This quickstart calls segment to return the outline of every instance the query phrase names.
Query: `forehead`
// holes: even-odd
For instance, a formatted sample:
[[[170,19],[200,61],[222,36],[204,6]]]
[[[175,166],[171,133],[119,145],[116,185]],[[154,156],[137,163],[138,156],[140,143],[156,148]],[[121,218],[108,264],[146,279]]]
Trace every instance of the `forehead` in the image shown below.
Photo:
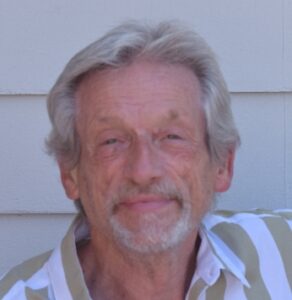
[[[148,119],[157,114],[162,114],[171,119],[175,119],[185,115],[195,114],[201,111],[201,91],[199,82],[195,74],[187,68],[181,65],[172,65],[142,61],[116,69],[109,69],[93,72],[85,77],[79,85],[76,92],[77,104],[79,108],[79,113],[88,117],[93,114],[101,119],[109,118],[113,114],[118,114],[125,118],[130,113],[132,118],[136,115],[147,115]]]

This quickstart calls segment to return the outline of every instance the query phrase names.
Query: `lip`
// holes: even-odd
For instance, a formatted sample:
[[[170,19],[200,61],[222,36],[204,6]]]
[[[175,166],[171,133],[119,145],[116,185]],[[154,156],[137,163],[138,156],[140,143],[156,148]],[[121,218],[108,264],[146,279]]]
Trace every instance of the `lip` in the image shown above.
[[[143,196],[138,196],[125,199],[119,204],[119,208],[123,208],[134,212],[139,212],[143,213],[155,211],[159,210],[171,204],[175,200],[160,196],[149,196],[141,195]]]

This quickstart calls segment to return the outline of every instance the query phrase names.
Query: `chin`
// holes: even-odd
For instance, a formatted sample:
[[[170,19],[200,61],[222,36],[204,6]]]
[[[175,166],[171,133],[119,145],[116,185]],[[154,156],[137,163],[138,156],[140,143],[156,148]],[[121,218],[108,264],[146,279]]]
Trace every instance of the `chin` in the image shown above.
[[[151,254],[168,251],[176,247],[185,239],[196,230],[198,226],[192,221],[192,217],[188,210],[185,210],[181,215],[179,219],[170,224],[165,224],[164,220],[159,219],[156,215],[148,215],[147,218],[142,221],[136,229],[130,229],[123,225],[116,217],[111,217],[110,222],[114,238],[117,244],[121,247],[136,253],[139,254]]]

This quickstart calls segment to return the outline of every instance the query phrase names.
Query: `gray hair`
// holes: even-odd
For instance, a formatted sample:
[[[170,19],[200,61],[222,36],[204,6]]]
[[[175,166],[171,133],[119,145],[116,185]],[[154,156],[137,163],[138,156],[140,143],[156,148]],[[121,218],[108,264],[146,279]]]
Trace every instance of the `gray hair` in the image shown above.
[[[180,64],[192,70],[199,80],[202,91],[202,99],[206,122],[206,142],[212,159],[219,163],[224,163],[228,153],[239,145],[240,139],[234,123],[230,105],[230,97],[223,77],[212,51],[204,40],[196,33],[175,22],[164,22],[154,26],[138,22],[127,22],[113,29],[100,39],[91,44],[74,56],[69,62],[48,95],[48,111],[52,126],[51,132],[46,142],[48,153],[52,154],[57,160],[72,168],[78,163],[80,151],[80,144],[75,125],[76,108],[75,103],[75,93],[78,85],[84,76],[90,72],[102,70],[109,68],[117,68],[131,64],[135,60],[142,59],[169,64]]]

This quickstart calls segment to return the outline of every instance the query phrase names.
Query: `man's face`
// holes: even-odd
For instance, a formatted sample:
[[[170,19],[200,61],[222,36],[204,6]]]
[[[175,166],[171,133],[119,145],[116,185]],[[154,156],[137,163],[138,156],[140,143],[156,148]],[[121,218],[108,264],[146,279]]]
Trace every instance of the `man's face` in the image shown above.
[[[198,80],[192,72],[183,66],[141,62],[136,62],[129,66],[88,75],[81,83],[76,92],[78,110],[76,124],[81,144],[81,152],[79,164],[75,169],[69,172],[61,168],[63,182],[68,195],[72,199],[81,198],[92,232],[92,237],[108,243],[142,252],[155,252],[165,250],[174,246],[195,232],[202,218],[212,204],[214,192],[222,189],[224,168],[215,166],[211,161],[205,142],[205,126],[201,100],[201,92]]]

